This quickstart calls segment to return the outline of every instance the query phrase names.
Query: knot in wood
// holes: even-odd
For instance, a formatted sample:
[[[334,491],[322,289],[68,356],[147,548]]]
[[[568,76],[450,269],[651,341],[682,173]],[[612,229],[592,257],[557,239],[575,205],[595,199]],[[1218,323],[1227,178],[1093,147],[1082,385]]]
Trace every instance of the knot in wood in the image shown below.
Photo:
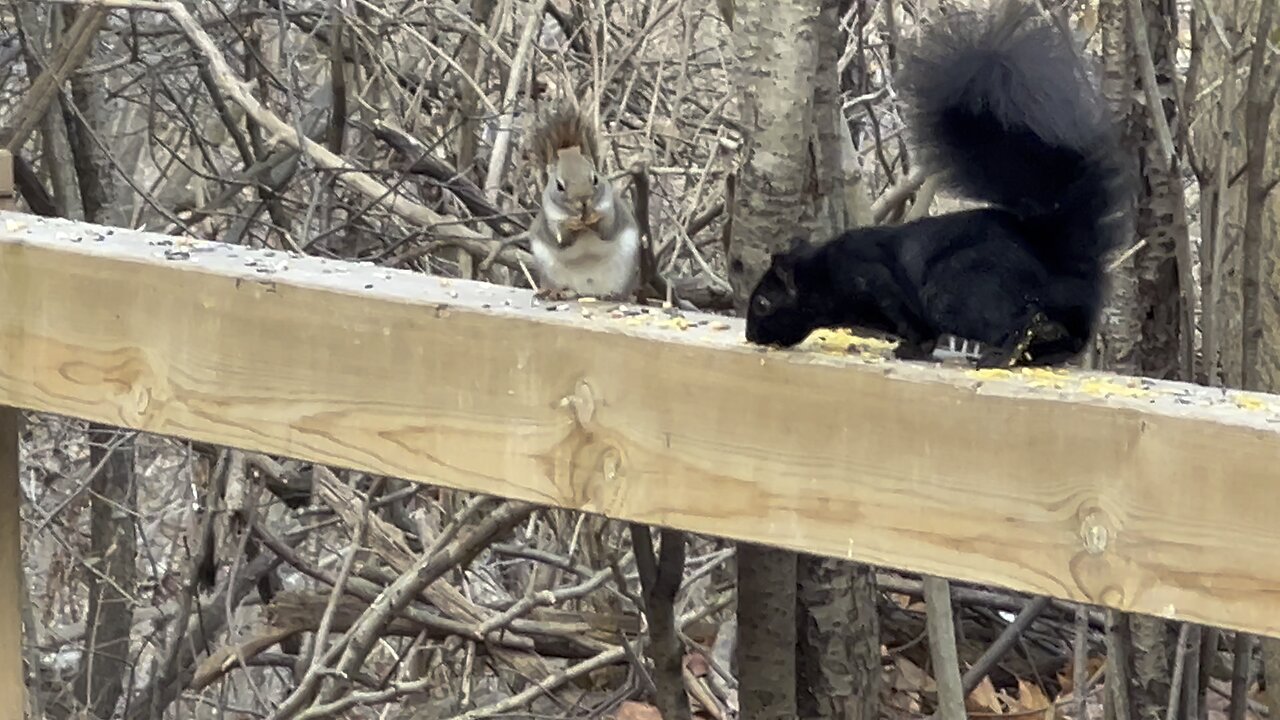
[[[139,386],[134,389],[134,411],[138,417],[142,417],[146,415],[151,404],[152,396],[150,389],[145,386]]]
[[[594,416],[595,406],[594,394],[589,384],[584,380],[580,380],[576,383],[572,393],[562,398],[559,403],[559,407],[569,407],[577,424],[584,426],[590,423]]]
[[[1111,538],[1111,531],[1105,514],[1097,509],[1092,509],[1081,518],[1080,535],[1085,551],[1092,555],[1100,555],[1108,549]]]
[[[618,482],[622,466],[622,459],[617,447],[610,446],[601,454],[599,469],[601,479],[610,484]]]

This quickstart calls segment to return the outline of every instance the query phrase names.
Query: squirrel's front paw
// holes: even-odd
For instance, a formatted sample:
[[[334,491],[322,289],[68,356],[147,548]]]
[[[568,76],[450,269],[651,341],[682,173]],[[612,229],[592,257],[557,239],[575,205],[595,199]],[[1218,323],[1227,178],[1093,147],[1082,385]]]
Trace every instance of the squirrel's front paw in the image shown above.
[[[914,342],[903,339],[893,350],[893,354],[896,359],[905,360],[933,360],[933,355],[936,345],[936,340],[918,341]]]
[[[564,230],[571,232],[580,232],[586,230],[593,229],[603,217],[599,212],[592,212],[584,217],[572,216],[562,221],[561,225]]]
[[[563,301],[575,299],[578,296],[570,290],[565,288],[545,287],[538,290],[534,293],[534,298],[540,300],[559,301]]]
[[[609,303],[634,303],[639,302],[636,292],[623,292],[601,293],[594,296],[597,301]]]

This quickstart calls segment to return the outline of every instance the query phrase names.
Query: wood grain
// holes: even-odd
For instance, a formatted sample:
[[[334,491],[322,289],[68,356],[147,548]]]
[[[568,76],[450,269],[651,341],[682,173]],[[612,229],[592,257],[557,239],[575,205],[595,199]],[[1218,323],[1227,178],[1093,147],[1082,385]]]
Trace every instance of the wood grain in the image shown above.
[[[1010,375],[816,352],[765,352],[744,343],[740,321],[687,314],[684,322],[715,321],[687,329],[663,315],[611,319],[602,305],[536,306],[526,291],[327,261],[0,213],[0,403],[650,523],[1265,634],[1280,635],[1280,496],[1273,487],[1280,450],[1280,402],[1276,397],[1123,379],[1103,374]]]

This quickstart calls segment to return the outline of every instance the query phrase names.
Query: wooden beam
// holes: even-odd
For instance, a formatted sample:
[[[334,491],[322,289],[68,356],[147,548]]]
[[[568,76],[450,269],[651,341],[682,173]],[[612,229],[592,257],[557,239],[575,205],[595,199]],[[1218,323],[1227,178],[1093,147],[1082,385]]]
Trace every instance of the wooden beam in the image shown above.
[[[19,446],[21,427],[21,412],[13,407],[0,406],[0,585],[0,699],[0,718],[7,720],[19,720],[23,718],[26,705],[23,657],[22,609],[24,601],[21,541],[21,504]]]
[[[745,344],[739,321],[701,315],[629,314],[600,303],[536,306],[527,291],[358,265],[0,213],[0,403],[655,524],[1265,634],[1280,635],[1280,495],[1274,488],[1280,451],[1280,402],[1275,397],[1083,373],[981,373],[960,368],[885,361],[875,352],[766,351]]]
[[[18,409],[0,403],[0,717],[4,720],[22,720],[26,706],[23,655],[22,613],[24,600],[21,544],[22,540],[20,506],[21,495],[19,446],[22,417]],[[16,190],[14,180],[13,157],[9,151],[0,148],[0,211],[12,211],[16,202]]]

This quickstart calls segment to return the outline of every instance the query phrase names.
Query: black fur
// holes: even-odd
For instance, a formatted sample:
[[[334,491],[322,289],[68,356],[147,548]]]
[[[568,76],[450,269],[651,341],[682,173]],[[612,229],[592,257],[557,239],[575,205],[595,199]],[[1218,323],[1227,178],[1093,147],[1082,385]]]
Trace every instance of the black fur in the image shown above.
[[[925,163],[961,195],[990,203],[992,207],[946,214],[898,225],[852,229],[816,247],[794,238],[789,248],[776,253],[750,298],[746,339],[758,344],[793,346],[819,327],[846,326],[882,331],[900,337],[899,358],[928,357],[941,333],[979,341],[987,348],[979,365],[1056,364],[1074,358],[1091,338],[1103,298],[1104,259],[1119,237],[1103,221],[1118,208],[1126,176],[1110,119],[1069,40],[1021,0],[1005,0],[991,12],[959,12],[930,25],[917,45],[906,53],[898,83]]]

